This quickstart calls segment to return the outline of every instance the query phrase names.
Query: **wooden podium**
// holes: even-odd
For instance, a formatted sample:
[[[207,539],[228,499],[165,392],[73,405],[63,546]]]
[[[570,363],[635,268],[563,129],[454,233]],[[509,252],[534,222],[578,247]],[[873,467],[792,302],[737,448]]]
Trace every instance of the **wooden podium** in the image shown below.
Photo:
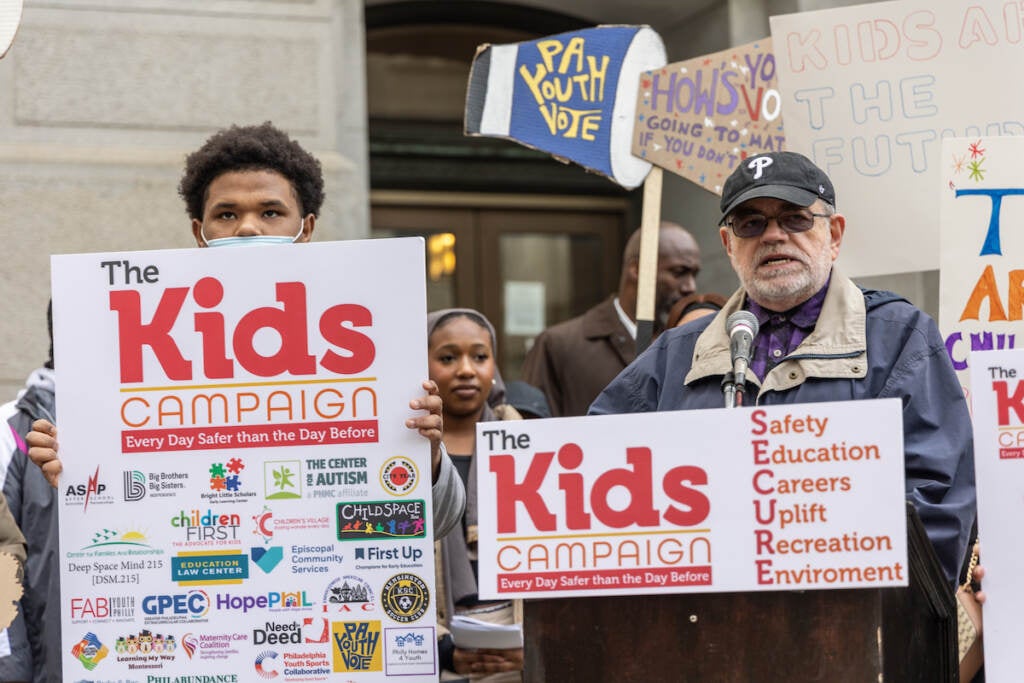
[[[958,677],[955,599],[915,511],[908,503],[909,586],[905,588],[859,589],[565,598],[526,601],[524,611],[525,659],[525,683],[671,682],[716,683],[886,682],[955,683]]]

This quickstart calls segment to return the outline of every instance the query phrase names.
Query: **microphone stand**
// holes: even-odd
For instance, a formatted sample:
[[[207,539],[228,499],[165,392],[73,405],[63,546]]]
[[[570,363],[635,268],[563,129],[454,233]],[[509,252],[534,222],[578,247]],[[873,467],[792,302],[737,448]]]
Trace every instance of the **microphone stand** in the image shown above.
[[[735,383],[735,377],[733,372],[729,371],[724,376],[721,384],[724,396],[724,404],[726,408],[732,408],[736,407],[736,397],[737,387]]]

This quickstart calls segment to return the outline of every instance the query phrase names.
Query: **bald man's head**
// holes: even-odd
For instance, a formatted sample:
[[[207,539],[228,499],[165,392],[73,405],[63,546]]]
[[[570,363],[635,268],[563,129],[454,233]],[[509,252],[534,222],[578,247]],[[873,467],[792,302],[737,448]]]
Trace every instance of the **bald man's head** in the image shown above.
[[[680,225],[664,220],[659,226],[658,263],[655,299],[655,328],[660,329],[665,325],[669,311],[677,300],[696,292],[695,280],[701,265],[699,246],[691,234]],[[639,270],[640,230],[636,230],[628,239],[623,255],[623,265],[619,291],[620,304],[625,312],[635,321],[636,295]]]

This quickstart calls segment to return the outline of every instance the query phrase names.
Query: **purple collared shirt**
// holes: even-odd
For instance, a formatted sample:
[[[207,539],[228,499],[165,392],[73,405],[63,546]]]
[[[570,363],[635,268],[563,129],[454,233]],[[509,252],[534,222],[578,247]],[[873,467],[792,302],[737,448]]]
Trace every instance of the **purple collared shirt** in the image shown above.
[[[750,369],[762,383],[768,371],[787,357],[814,329],[822,309],[829,283],[827,282],[818,292],[806,301],[791,309],[781,313],[766,309],[747,297],[745,307],[758,319],[759,331],[754,340],[754,350]]]

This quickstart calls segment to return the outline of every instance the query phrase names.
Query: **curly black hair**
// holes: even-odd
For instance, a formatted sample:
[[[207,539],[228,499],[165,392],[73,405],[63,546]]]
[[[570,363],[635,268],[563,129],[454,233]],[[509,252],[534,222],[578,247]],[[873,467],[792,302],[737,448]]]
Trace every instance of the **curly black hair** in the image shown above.
[[[227,172],[251,170],[267,170],[279,173],[290,181],[297,195],[302,213],[318,215],[324,198],[322,170],[320,162],[285,133],[268,121],[260,125],[248,126],[233,125],[211,136],[201,147],[186,158],[184,173],[179,183],[178,192],[185,202],[187,212],[192,219],[202,220],[208,188],[213,180]]]

